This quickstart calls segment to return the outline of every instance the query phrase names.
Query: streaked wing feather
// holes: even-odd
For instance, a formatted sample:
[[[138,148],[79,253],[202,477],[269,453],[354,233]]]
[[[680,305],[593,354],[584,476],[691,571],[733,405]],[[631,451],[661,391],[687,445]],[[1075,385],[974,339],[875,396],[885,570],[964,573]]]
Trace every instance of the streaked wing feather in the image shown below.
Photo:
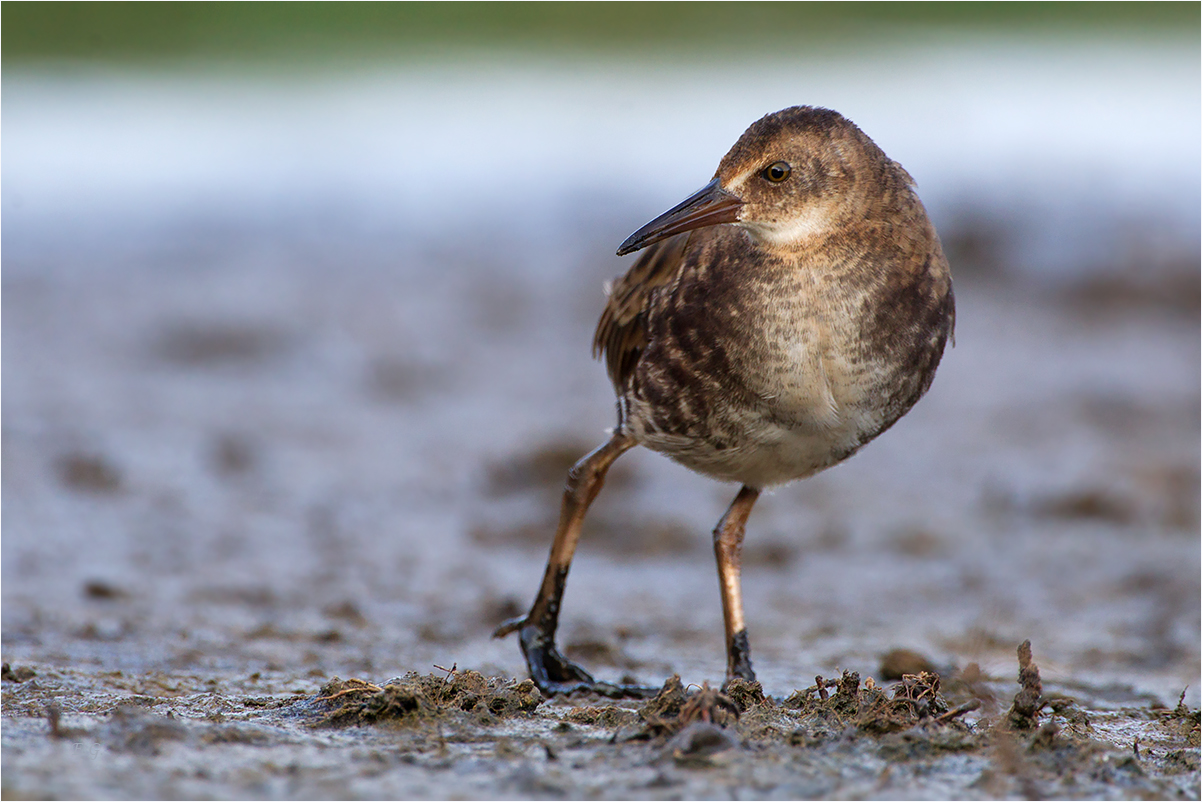
[[[626,274],[614,281],[608,291],[608,302],[600,318],[593,341],[593,357],[604,357],[608,374],[616,389],[621,390],[648,342],[646,318],[654,290],[671,282],[683,263],[691,233],[683,233],[647,247]]]

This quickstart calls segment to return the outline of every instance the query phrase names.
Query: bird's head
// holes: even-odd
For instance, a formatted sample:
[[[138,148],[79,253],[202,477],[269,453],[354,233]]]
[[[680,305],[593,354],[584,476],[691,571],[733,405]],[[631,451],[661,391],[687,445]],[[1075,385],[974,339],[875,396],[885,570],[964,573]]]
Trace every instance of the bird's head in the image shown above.
[[[876,194],[896,182],[880,179],[892,174],[909,184],[909,177],[851,122],[833,110],[811,107],[792,107],[766,116],[752,124],[723,158],[712,181],[690,197],[636,231],[617,250],[623,256],[676,234],[717,224],[733,224],[744,228],[755,240],[769,247],[788,248],[801,246],[834,230],[842,221],[862,215]]]

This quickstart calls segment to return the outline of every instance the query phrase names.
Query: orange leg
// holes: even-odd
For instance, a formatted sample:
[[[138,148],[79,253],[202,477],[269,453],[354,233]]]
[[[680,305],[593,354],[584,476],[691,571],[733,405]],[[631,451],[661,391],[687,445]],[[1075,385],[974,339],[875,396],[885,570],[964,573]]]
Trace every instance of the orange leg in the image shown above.
[[[740,576],[741,572],[741,551],[746,521],[760,493],[759,489],[743,486],[714,530],[713,541],[719,576],[724,618],[727,654],[728,658],[727,679],[738,677],[751,681],[755,679],[750,660],[748,638],[743,608]]]
[[[519,632],[520,642],[531,676],[542,691],[548,695],[583,690],[591,691],[614,697],[652,695],[655,689],[596,681],[588,672],[563,656],[558,650],[554,641],[566,578],[579,538],[585,514],[601,488],[606,474],[613,461],[637,444],[633,437],[616,432],[609,441],[583,458],[570,470],[563,498],[559,523],[551,548],[543,580],[533,605],[526,615],[503,623],[494,633],[494,637],[502,637],[514,631]]]

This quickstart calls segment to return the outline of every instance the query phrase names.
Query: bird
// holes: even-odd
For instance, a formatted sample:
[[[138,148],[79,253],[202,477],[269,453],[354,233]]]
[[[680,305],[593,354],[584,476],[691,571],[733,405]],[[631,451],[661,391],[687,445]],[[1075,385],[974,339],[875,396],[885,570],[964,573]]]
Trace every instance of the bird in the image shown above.
[[[766,115],[748,127],[722,159],[710,183],[634,232],[617,250],[618,256],[643,251],[626,274],[612,283],[593,340],[594,356],[603,359],[617,398],[617,422],[608,440],[570,468],[544,577],[529,612],[499,625],[495,638],[517,632],[531,678],[547,696],[585,691],[611,697],[649,697],[655,689],[600,680],[559,652],[555,638],[566,580],[586,513],[614,460],[636,446],[648,447],[705,476],[741,486],[713,533],[727,650],[726,680],[755,680],[741,590],[741,552],[747,520],[762,490],[809,477],[845,460],[898,421],[929,389],[955,325],[955,303],[949,264],[911,176],[846,117],[828,108],[795,106]]]

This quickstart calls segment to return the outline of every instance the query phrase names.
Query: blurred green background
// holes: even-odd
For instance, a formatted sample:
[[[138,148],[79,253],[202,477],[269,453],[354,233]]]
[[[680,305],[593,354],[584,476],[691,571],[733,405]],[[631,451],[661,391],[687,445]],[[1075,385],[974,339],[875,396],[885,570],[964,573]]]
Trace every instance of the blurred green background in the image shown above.
[[[1197,37],[1201,20],[1199,3],[872,3],[144,3],[8,2],[2,8],[2,58],[4,66],[42,60],[151,61],[300,59],[426,55],[438,50],[495,47],[561,51],[633,51],[698,57],[765,48],[821,47],[828,43],[887,39],[923,31],[947,35],[965,31],[982,34],[1152,36]]]

